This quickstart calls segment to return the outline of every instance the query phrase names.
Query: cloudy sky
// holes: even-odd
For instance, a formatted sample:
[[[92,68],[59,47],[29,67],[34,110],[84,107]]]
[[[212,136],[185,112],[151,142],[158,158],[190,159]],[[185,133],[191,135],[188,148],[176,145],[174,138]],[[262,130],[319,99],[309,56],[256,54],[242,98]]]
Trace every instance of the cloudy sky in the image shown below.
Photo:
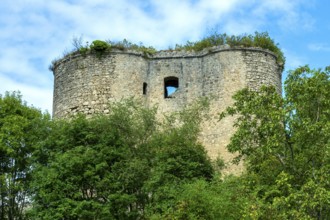
[[[232,34],[252,34],[256,31],[261,32],[267,31],[284,52],[287,59],[284,74],[284,79],[288,70],[307,64],[314,68],[324,67],[330,64],[330,20],[329,15],[330,1],[326,0],[0,0],[0,94],[9,91],[19,90],[28,104],[52,112],[53,74],[47,69],[53,59],[63,56],[63,51],[72,49],[72,38],[82,36],[84,40],[90,42],[96,39],[105,40],[121,40],[125,38],[135,43],[143,42],[145,46],[153,46],[158,49],[166,49],[178,43],[182,44],[188,41],[195,41],[213,32]]]

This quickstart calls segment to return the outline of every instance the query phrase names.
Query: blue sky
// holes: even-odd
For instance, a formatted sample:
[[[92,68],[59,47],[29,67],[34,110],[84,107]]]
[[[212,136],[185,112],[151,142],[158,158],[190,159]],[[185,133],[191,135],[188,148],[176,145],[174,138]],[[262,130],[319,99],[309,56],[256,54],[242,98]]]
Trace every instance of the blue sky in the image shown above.
[[[195,41],[215,30],[219,33],[236,34],[252,34],[256,31],[261,32],[267,31],[284,52],[286,59],[286,64],[283,76],[284,80],[287,71],[308,63],[313,68],[318,68],[330,65],[330,21],[329,17],[330,1],[326,0],[0,0],[0,95],[7,91],[21,91],[23,98],[28,104],[52,112],[53,74],[47,69],[52,60],[62,56],[63,51],[71,49],[72,38],[82,36],[84,40],[90,42],[96,39],[105,40],[121,40],[125,38],[135,43],[143,42],[147,46],[153,46],[159,49],[166,49],[178,43],[183,45],[187,40]]]

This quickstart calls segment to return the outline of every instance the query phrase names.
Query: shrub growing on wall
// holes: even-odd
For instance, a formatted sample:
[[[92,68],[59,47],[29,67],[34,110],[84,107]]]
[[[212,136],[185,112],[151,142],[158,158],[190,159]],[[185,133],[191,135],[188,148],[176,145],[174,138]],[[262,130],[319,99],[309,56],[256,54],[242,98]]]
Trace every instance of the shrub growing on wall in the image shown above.
[[[96,52],[97,56],[101,56],[106,50],[110,48],[110,44],[107,43],[107,42],[99,40],[95,40],[95,42],[94,40],[90,46],[90,48],[91,50]]]

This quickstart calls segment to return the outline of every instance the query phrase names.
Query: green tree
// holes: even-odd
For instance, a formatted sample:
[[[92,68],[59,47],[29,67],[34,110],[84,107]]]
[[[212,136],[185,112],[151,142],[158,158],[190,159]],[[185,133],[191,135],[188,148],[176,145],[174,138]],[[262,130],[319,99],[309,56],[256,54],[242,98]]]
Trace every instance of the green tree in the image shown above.
[[[31,180],[31,169],[33,159],[32,154],[43,135],[47,127],[47,123],[49,120],[49,114],[43,114],[37,109],[26,105],[22,100],[20,93],[16,92],[12,93],[7,93],[3,96],[0,96],[0,219],[24,219],[24,211],[29,205],[29,197],[30,195],[29,184]]]
[[[154,129],[154,110],[143,109],[128,100],[127,102],[112,106],[112,113],[108,116],[99,116],[89,119],[81,115],[72,119],[54,121],[51,127],[51,134],[36,153],[37,163],[34,175],[33,189],[35,193],[33,208],[30,213],[33,219],[137,219],[139,204],[143,200],[145,195],[140,195],[141,184],[148,174],[147,164],[142,160],[138,162],[135,157],[139,144],[148,139],[149,133]]]
[[[152,167],[149,178],[144,185],[144,189],[148,192],[149,198],[148,206],[146,211],[148,216],[166,213],[168,209],[174,206],[177,195],[180,190],[182,185],[193,182],[198,179],[211,180],[213,176],[213,170],[211,162],[203,146],[198,143],[198,134],[200,130],[200,123],[205,117],[208,107],[208,100],[200,100],[179,113],[172,114],[167,116],[161,125],[159,131],[154,134],[146,146],[149,152],[152,152],[150,159],[151,167]]]
[[[235,219],[242,219],[242,213],[246,204],[251,196],[249,192],[244,189],[244,184],[242,184],[242,177],[228,176],[223,179],[224,180],[216,179],[212,181],[207,181],[204,179],[198,179],[182,184],[176,188],[174,201],[174,205],[170,206],[163,212],[156,212],[149,216],[150,219],[176,219],[180,220],[205,219],[224,219],[228,220]]]
[[[237,131],[228,147],[229,151],[238,153],[237,161],[244,159],[247,169],[248,180],[247,185],[256,198],[246,207],[245,217],[249,219],[330,219],[330,185],[328,181],[330,177],[330,100],[330,69],[310,69],[307,65],[290,72],[285,83],[285,97],[283,98],[271,87],[264,87],[259,91],[244,90],[239,92],[234,96],[236,103],[225,112],[221,114],[221,118],[227,115],[237,115],[235,124]]]
[[[212,178],[213,169],[204,149],[197,142],[197,127],[199,118],[200,113],[192,114],[200,108],[190,109],[190,119],[185,112],[169,118],[165,124],[156,120],[156,109],[147,109],[132,100],[128,100],[111,106],[111,113],[107,116],[98,116],[88,119],[84,116],[75,117],[69,120],[59,120],[53,122],[49,136],[35,153],[37,164],[35,165],[33,186],[34,192],[34,204],[29,216],[34,219],[136,219],[145,215],[146,210],[156,205],[160,198],[168,198],[169,191],[177,184],[198,178]],[[176,125],[172,125],[172,120],[176,121]]]

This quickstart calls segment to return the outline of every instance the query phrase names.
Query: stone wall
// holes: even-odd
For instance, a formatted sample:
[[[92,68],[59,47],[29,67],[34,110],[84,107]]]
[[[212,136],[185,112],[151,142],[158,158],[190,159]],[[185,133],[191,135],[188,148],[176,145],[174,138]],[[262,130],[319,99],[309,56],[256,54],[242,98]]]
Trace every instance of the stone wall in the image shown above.
[[[53,118],[60,118],[80,112],[86,114],[109,113],[108,103],[118,101],[123,98],[133,97],[142,100],[147,107],[158,104],[159,113],[170,112],[180,110],[186,105],[199,97],[206,96],[212,97],[209,115],[211,119],[203,123],[200,138],[201,143],[205,146],[209,156],[213,159],[220,155],[228,162],[234,156],[227,152],[225,147],[229,142],[230,138],[234,132],[233,126],[233,118],[227,118],[218,123],[218,114],[228,106],[233,103],[232,96],[237,90],[247,87],[257,90],[263,84],[275,86],[281,93],[281,75],[282,69],[277,63],[276,56],[269,51],[257,48],[230,48],[226,46],[209,48],[199,52],[173,51],[161,51],[151,57],[146,57],[136,51],[113,51],[98,59],[94,54],[80,55],[73,55],[66,57],[58,62],[54,70],[54,85]],[[168,77],[178,79],[178,90],[169,98],[165,98],[164,80]],[[238,172],[242,167],[231,166],[227,171],[233,173]]]

